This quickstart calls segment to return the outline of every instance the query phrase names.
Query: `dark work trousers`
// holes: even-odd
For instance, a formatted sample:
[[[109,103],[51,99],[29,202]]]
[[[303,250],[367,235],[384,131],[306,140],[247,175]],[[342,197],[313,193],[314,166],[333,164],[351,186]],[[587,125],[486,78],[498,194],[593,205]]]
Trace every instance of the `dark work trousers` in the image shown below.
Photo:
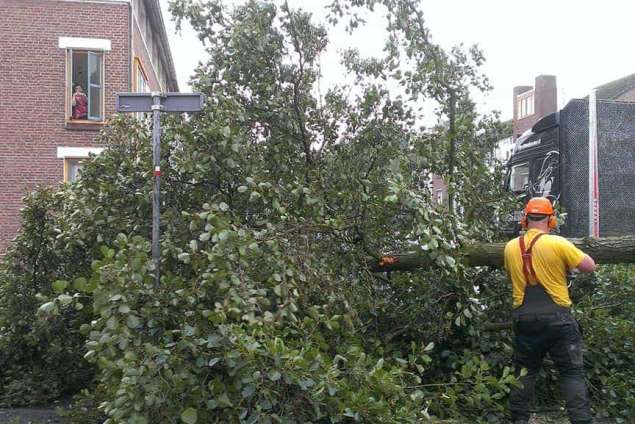
[[[530,406],[533,402],[536,379],[541,367],[545,354],[548,353],[560,372],[561,386],[571,424],[593,423],[584,374],[582,352],[582,337],[579,325],[568,311],[542,314],[522,314],[514,317],[514,363],[517,377],[522,368],[527,368],[528,374],[520,379],[524,387],[518,388],[513,388],[510,394],[510,408],[513,422],[524,422],[529,420],[530,414]]]

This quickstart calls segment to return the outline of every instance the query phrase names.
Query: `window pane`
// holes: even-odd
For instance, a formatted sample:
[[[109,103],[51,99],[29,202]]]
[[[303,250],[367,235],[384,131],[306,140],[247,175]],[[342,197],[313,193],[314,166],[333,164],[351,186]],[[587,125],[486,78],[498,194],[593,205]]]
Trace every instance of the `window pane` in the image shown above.
[[[437,204],[441,204],[443,200],[443,191],[441,190],[437,190],[436,193],[436,202]]]
[[[87,93],[89,84],[88,83],[88,56],[87,52],[81,51],[73,51],[72,54],[71,84],[69,96],[70,96],[69,102],[71,106],[71,118],[74,119],[83,120],[87,119],[88,109],[88,102]]]
[[[67,172],[66,181],[71,182],[77,181],[81,174],[81,170],[83,166],[81,160],[77,159],[66,159],[67,163]]]
[[[101,60],[102,56],[98,54],[93,53],[89,53],[89,66],[90,80],[90,84],[101,86]]]
[[[101,87],[91,86],[89,96],[89,119],[96,120],[101,120]]]
[[[528,114],[530,115],[534,113],[534,97],[533,95],[528,98],[528,108],[529,110]]]
[[[79,51],[73,51],[72,58],[72,84],[75,85],[79,84],[84,92],[86,92],[88,87],[88,57],[87,52]]]
[[[529,164],[525,163],[526,164],[517,165],[512,167],[510,180],[511,190],[516,192],[524,190],[529,181]]]

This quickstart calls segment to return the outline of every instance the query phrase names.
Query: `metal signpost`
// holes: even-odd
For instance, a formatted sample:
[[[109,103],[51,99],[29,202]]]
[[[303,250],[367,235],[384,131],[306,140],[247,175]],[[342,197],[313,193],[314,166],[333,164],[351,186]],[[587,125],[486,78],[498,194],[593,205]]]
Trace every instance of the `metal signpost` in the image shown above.
[[[597,98],[596,91],[594,88],[589,95],[589,143],[588,150],[589,154],[588,159],[589,179],[588,183],[589,209],[589,237],[599,237],[599,207],[598,160],[598,141]]]
[[[153,112],[153,132],[152,136],[154,173],[153,186],[153,216],[152,239],[152,256],[155,269],[155,279],[157,286],[160,282],[160,250],[159,246],[160,232],[160,178],[161,174],[160,163],[160,139],[161,135],[160,112],[197,112],[202,109],[204,97],[201,93],[164,93],[155,92],[151,93],[116,93],[116,112]]]

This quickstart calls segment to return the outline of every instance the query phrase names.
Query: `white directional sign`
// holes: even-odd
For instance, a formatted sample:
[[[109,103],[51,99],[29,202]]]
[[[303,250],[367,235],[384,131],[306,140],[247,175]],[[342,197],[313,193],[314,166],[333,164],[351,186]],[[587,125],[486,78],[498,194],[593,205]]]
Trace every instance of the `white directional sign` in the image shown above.
[[[161,111],[168,112],[196,112],[201,110],[204,102],[204,96],[199,93],[118,93],[116,96],[116,110],[119,112],[151,112],[155,103],[154,97],[159,97],[160,101]]]

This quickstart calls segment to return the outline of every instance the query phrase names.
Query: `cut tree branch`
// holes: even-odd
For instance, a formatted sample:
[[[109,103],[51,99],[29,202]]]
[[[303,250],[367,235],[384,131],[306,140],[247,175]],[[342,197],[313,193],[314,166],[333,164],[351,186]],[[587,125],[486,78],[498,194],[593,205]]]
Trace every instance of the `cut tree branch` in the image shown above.
[[[628,263],[635,263],[635,235],[629,235],[620,237],[592,238],[575,238],[569,239],[572,243],[589,255],[598,263],[605,264]],[[371,271],[376,272],[399,271],[413,271],[417,269],[436,267],[435,261],[423,252],[411,252],[382,256],[379,260],[368,258],[368,265]],[[497,243],[466,244],[457,251],[457,256],[463,259],[468,266],[481,266],[502,267],[505,242]]]

